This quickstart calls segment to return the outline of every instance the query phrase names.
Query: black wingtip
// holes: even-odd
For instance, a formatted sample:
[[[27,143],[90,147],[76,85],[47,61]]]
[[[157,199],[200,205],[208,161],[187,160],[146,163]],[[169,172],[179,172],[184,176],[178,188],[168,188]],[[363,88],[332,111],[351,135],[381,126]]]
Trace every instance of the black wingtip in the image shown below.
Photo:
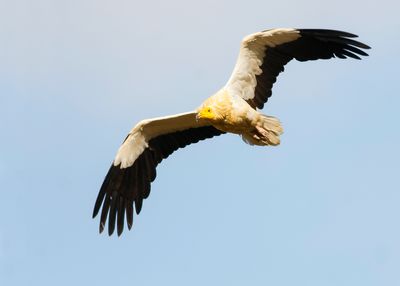
[[[135,206],[136,214],[139,215],[141,211],[143,202],[143,200],[139,198],[135,200]]]
[[[363,44],[363,48],[366,49],[371,49],[371,47],[363,43],[361,44]]]
[[[119,199],[118,209],[117,222],[117,233],[119,237],[122,233],[124,228],[125,207],[124,199],[121,196]]]
[[[350,45],[364,49],[370,49],[371,47],[361,42],[357,41],[351,39],[341,38],[343,42],[349,45]]]
[[[356,38],[359,36],[358,35],[351,33],[339,30],[327,29],[297,29],[302,35],[311,34],[315,36],[319,36],[338,37]]]
[[[100,209],[103,202],[105,196],[105,192],[103,188],[99,191],[99,193],[96,200],[95,205],[93,209],[92,218],[95,218],[97,215]]]
[[[132,230],[131,229],[133,225],[133,205],[131,204],[127,204],[126,207],[126,212],[127,222],[128,230]]]
[[[117,232],[118,237],[120,237],[123,231],[124,230],[120,230],[118,227]]]
[[[100,219],[99,232],[102,233],[104,229],[108,213],[110,205],[110,198],[111,197],[107,196],[104,201],[102,210]]]
[[[109,209],[108,228],[108,234],[111,236],[113,233],[115,229],[116,217],[118,208],[117,207],[117,202],[118,194],[115,190],[112,195],[111,202],[110,211]]]
[[[133,225],[134,224],[128,223],[127,225],[128,227],[129,232],[130,231]]]
[[[105,226],[105,224],[100,222],[99,227],[99,233],[100,235],[103,231]]]
[[[304,36],[308,36],[315,37],[324,41],[333,42],[346,45],[347,46],[353,46],[364,49],[371,49],[371,47],[361,42],[351,39],[352,38],[356,38],[359,36],[348,32],[338,30],[322,29],[297,29],[303,37]],[[360,54],[364,56],[366,55],[362,54]]]

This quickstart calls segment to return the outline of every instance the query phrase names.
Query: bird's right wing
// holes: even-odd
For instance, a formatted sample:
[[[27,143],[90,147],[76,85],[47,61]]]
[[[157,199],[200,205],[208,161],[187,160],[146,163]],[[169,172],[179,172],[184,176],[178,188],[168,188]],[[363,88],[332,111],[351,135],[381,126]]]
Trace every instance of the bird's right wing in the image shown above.
[[[237,94],[247,101],[252,107],[261,109],[272,94],[272,87],[276,79],[280,72],[284,71],[284,66],[293,59],[300,61],[304,61],[322,59],[329,59],[334,57],[343,58],[349,57],[357,59],[360,59],[358,55],[367,56],[367,54],[360,49],[369,49],[370,47],[360,42],[350,39],[358,36],[342,31],[318,29],[282,29],[277,29],[267,30],[252,34],[244,38],[241,44],[240,53],[233,72],[225,87],[231,94]]]
[[[105,178],[98,195],[94,208],[93,216],[94,218],[102,207],[99,230],[102,233],[108,216],[108,232],[110,236],[114,232],[116,220],[118,236],[122,233],[124,225],[124,219],[126,214],[127,223],[129,230],[133,224],[133,210],[135,204],[135,210],[138,215],[141,210],[143,199],[147,198],[150,192],[150,183],[156,178],[156,166],[176,150],[205,139],[225,133],[213,127],[196,121],[196,111],[176,115],[145,120],[137,124],[131,131],[119,149],[113,163],[110,168]]]

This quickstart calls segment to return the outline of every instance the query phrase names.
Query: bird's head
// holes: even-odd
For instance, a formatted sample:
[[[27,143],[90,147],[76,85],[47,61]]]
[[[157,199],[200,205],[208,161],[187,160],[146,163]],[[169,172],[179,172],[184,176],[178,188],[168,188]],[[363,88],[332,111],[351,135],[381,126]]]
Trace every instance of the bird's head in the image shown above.
[[[226,106],[227,106],[225,101],[221,99],[221,97],[218,93],[206,99],[202,104],[197,110],[197,115],[196,117],[199,122],[199,120],[206,121],[212,123],[218,123],[224,120],[226,112]]]
[[[204,120],[211,121],[215,120],[216,116],[214,108],[208,105],[203,105],[205,106],[202,106],[198,109],[197,116],[196,115],[197,120]]]
[[[220,121],[224,121],[224,114],[222,110],[217,106],[213,105],[204,104],[197,110],[197,114],[196,117],[197,121],[205,121],[207,122],[216,124],[222,122]]]

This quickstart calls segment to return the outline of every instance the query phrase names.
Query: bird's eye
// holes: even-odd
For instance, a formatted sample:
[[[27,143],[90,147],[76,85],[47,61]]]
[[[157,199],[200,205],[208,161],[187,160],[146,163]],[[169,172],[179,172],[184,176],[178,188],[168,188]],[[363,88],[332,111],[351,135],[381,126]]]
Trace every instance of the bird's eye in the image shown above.
[[[208,107],[207,112],[211,112],[211,109],[209,108]]]

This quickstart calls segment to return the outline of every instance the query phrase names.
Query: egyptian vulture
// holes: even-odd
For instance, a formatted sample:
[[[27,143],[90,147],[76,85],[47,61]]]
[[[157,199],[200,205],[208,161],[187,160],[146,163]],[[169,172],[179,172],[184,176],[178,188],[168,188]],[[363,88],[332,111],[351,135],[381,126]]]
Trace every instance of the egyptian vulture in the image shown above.
[[[156,179],[156,166],[177,149],[202,140],[227,133],[239,134],[245,142],[251,145],[265,146],[270,145],[275,146],[280,143],[280,136],[283,130],[278,119],[259,112],[271,95],[273,85],[286,64],[293,59],[300,61],[348,57],[357,59],[368,54],[360,49],[369,49],[370,47],[353,39],[356,35],[342,31],[319,29],[281,29],[264,30],[250,35],[242,39],[239,55],[231,77],[223,88],[207,99],[194,111],[169,116],[143,120],[133,127],[120,147],[100,189],[93,211],[93,219],[101,210],[99,231],[102,232],[108,218],[108,234],[112,235],[117,223],[117,234],[121,235],[126,217],[128,229],[132,229],[134,209],[138,215],[142,208],[143,200],[149,196],[151,182]]]

